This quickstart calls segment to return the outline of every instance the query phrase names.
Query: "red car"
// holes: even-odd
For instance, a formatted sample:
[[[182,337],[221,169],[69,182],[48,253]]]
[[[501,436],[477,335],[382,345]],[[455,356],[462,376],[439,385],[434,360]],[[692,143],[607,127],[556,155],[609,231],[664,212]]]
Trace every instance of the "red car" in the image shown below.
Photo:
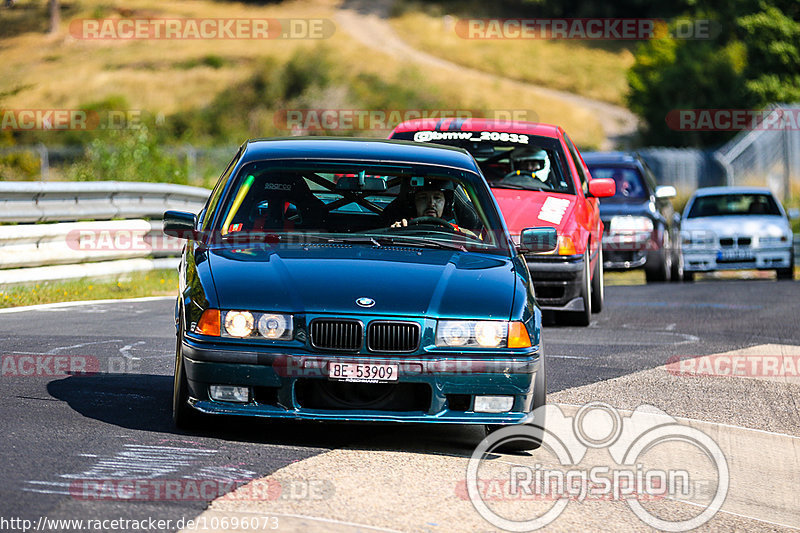
[[[543,310],[557,311],[556,317],[560,321],[583,326],[589,325],[592,314],[602,310],[604,294],[602,246],[603,224],[599,215],[598,198],[614,196],[615,184],[612,179],[593,179],[577,148],[562,128],[552,125],[534,123],[452,118],[448,119],[424,119],[402,122],[390,135],[391,139],[441,144],[465,148],[476,159],[495,196],[511,235],[518,240],[523,227],[553,226],[559,234],[559,244],[555,252],[525,256],[532,275],[537,300]]]

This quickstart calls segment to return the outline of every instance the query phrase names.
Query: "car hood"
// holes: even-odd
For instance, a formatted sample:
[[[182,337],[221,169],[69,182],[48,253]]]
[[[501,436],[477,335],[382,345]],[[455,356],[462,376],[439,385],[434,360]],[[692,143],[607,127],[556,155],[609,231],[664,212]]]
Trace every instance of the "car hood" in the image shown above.
[[[513,301],[516,278],[511,258],[474,253],[416,248],[352,246],[346,245],[314,245],[306,248],[295,247],[238,249],[215,249],[210,252],[209,261],[220,308],[283,311],[296,313],[371,314],[406,316],[509,319]],[[374,307],[366,309],[355,304],[358,298],[369,298],[375,301]]]
[[[689,218],[682,221],[681,229],[685,231],[709,231],[719,236],[740,235],[754,236],[758,235],[781,236],[790,233],[788,222],[783,217],[774,215],[744,215],[740,216],[724,216]]]
[[[510,233],[518,236],[525,227],[548,226],[561,230],[571,218],[576,202],[576,196],[567,194],[552,193],[541,191],[527,191],[511,189],[492,188],[492,192],[496,199]]]

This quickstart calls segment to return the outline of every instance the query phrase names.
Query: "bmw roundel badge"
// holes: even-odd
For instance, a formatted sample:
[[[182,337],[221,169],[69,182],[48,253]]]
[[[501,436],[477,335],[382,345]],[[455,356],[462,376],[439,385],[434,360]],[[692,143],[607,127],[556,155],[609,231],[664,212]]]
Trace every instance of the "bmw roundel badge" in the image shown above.
[[[367,308],[371,307],[375,305],[375,301],[373,299],[365,297],[361,297],[356,300],[357,305]]]

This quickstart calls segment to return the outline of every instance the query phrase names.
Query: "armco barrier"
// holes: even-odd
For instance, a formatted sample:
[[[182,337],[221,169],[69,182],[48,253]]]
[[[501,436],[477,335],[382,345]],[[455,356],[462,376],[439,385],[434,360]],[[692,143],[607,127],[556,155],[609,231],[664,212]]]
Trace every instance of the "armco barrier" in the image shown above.
[[[165,210],[200,211],[211,191],[202,188],[169,184],[120,182],[0,182],[0,222],[7,224],[0,226],[0,284],[73,278],[165,267],[176,265],[181,242],[165,237],[161,231],[161,217]]]
[[[152,217],[160,218],[164,211],[171,209],[199,212],[210,193],[207,189],[189,186],[155,183],[103,181],[99,182],[0,182],[0,222],[56,222],[86,220],[108,220],[118,218],[126,219]]]

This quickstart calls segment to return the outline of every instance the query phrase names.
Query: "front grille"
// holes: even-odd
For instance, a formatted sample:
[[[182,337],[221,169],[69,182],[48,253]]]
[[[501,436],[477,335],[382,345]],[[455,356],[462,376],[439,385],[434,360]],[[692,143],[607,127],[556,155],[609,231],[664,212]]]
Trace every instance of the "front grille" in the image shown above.
[[[413,352],[418,348],[420,339],[420,328],[419,324],[411,322],[383,322],[378,321],[369,323],[367,339],[367,347],[370,351],[379,352]]]
[[[336,350],[357,351],[361,348],[363,333],[363,327],[360,321],[339,319],[335,320],[323,319],[316,319],[311,322],[310,327],[310,339],[313,347],[323,349]]]
[[[740,246],[749,246],[752,240],[751,237],[739,237],[735,239],[733,238],[720,238],[720,245],[727,247],[733,246],[734,242]]]

